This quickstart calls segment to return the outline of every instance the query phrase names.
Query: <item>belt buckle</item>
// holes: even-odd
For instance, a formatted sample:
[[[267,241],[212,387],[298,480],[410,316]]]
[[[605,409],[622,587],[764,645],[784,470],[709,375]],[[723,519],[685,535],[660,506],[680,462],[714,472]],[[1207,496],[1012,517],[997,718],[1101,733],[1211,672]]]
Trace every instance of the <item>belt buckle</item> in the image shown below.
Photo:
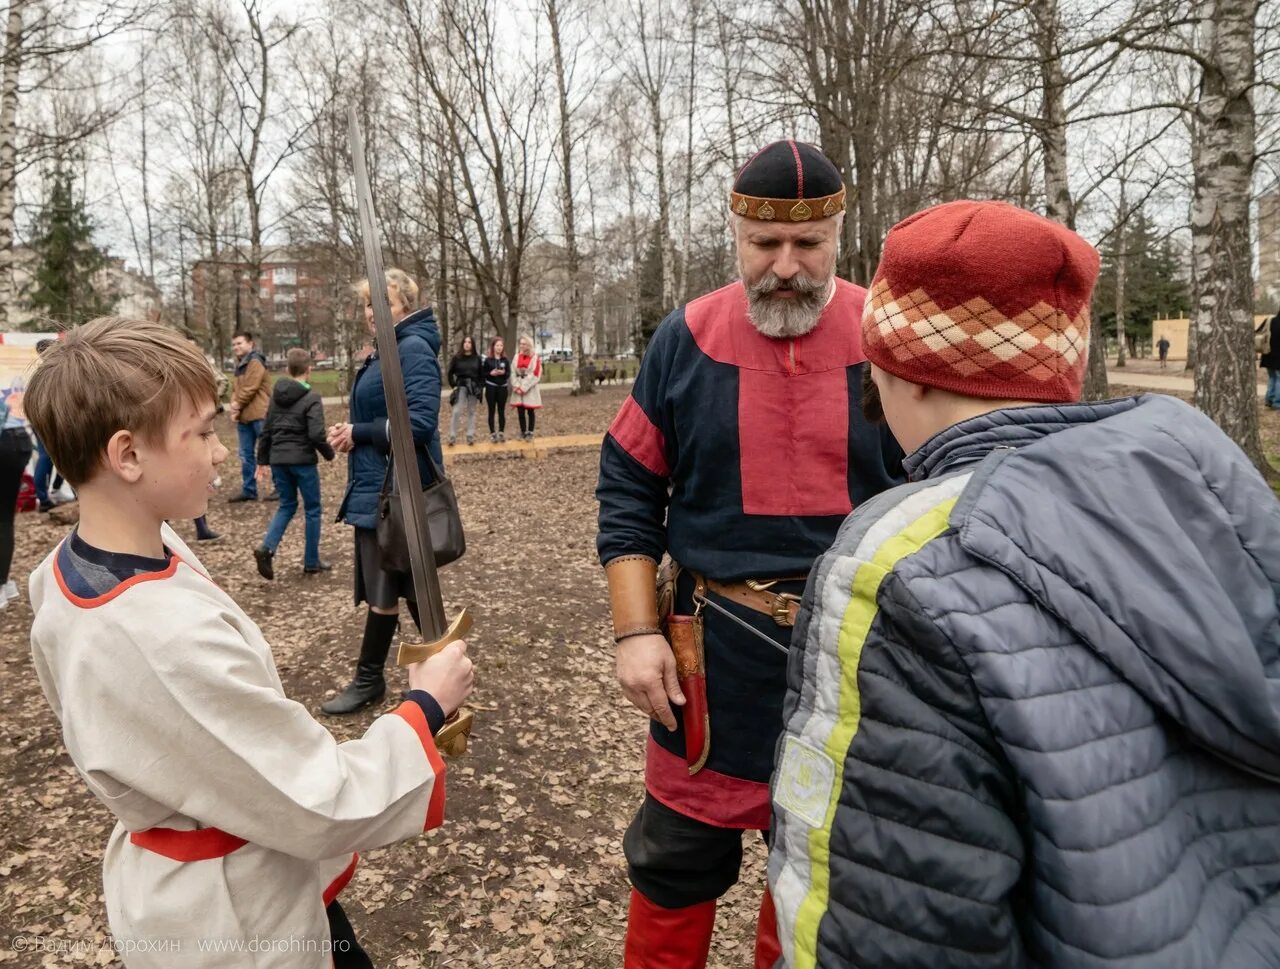
[[[800,602],[802,597],[791,593],[781,593],[772,591],[772,587],[778,583],[778,579],[764,581],[755,579],[746,579],[745,584],[753,591],[766,594],[772,597],[770,617],[780,626],[785,627],[792,626],[790,607],[793,602]]]
[[[801,596],[788,593],[772,593],[776,598],[772,611],[772,617],[779,626],[790,628],[793,624],[790,607],[792,603],[797,603],[801,601]]]

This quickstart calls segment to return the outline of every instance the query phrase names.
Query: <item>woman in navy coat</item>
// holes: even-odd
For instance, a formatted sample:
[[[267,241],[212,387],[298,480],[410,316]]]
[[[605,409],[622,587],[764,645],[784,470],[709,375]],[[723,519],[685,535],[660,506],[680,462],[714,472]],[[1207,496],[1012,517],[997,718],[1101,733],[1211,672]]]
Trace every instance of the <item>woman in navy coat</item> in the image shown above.
[[[351,389],[349,422],[333,426],[328,433],[331,446],[348,455],[348,485],[336,518],[355,528],[355,603],[368,602],[365,631],[354,677],[341,692],[321,706],[324,714],[350,714],[382,699],[387,689],[383,669],[397,625],[400,599],[405,599],[416,622],[418,614],[411,574],[383,569],[375,533],[378,502],[387,471],[391,445],[387,405],[381,377],[380,350],[375,343],[374,350],[360,368]],[[440,336],[431,307],[417,308],[419,286],[401,269],[386,270],[387,295],[396,329],[396,338],[421,479],[425,486],[435,479],[428,453],[438,467],[444,466],[437,427],[441,401]],[[368,279],[356,286],[365,303],[365,319],[372,334],[374,326]]]

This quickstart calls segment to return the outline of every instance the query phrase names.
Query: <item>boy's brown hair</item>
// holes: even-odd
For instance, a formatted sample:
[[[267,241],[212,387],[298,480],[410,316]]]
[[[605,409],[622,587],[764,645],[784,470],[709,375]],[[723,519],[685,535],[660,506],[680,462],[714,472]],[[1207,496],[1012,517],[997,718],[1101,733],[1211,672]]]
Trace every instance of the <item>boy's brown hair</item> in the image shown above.
[[[286,358],[288,374],[292,377],[300,377],[306,374],[311,365],[310,351],[300,347],[294,347],[287,351]]]
[[[59,471],[75,487],[90,480],[98,467],[109,439],[124,428],[148,440],[162,438],[172,413],[185,402],[216,401],[216,376],[200,350],[177,332],[158,322],[103,316],[70,330],[63,340],[46,350],[28,384],[23,403],[26,415]]]

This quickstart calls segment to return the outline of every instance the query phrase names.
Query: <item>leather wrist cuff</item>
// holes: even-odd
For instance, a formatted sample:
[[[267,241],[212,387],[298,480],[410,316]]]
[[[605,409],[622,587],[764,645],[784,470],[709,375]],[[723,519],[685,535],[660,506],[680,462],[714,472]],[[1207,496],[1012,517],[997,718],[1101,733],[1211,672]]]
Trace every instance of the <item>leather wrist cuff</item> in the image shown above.
[[[637,555],[626,555],[611,560],[605,567],[610,596],[610,603],[615,641],[631,636],[655,632],[659,629],[656,592],[657,562],[647,556]]]

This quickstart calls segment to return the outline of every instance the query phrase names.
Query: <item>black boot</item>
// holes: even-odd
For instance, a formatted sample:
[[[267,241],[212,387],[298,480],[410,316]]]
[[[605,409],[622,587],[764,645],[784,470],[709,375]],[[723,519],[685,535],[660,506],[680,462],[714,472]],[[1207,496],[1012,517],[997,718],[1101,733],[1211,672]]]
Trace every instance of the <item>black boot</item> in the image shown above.
[[[380,701],[386,693],[386,685],[383,673],[383,663],[367,663],[362,661],[357,664],[354,679],[338,694],[321,705],[321,712],[331,715],[344,715],[353,713]]]
[[[270,580],[274,580],[273,560],[274,552],[268,549],[264,546],[260,546],[253,550],[258,572],[263,578]]]
[[[326,714],[341,715],[353,713],[382,699],[386,691],[383,669],[398,622],[398,616],[375,613],[370,609],[367,615],[360,656],[353,679],[339,694],[321,705],[321,711]]]

